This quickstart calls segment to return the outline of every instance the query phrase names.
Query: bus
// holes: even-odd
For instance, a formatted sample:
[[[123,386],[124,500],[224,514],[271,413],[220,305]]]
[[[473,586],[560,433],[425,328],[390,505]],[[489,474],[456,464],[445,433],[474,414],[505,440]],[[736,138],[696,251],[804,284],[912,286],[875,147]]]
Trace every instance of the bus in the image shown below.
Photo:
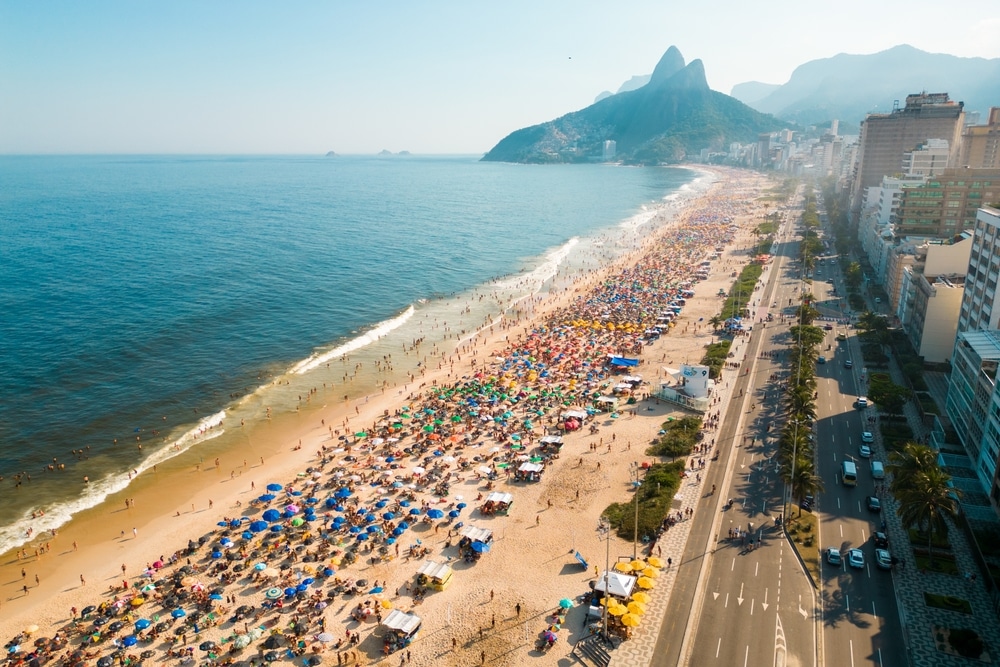
[[[852,487],[857,486],[857,471],[855,463],[852,461],[843,461],[842,466],[842,482],[845,486]]]

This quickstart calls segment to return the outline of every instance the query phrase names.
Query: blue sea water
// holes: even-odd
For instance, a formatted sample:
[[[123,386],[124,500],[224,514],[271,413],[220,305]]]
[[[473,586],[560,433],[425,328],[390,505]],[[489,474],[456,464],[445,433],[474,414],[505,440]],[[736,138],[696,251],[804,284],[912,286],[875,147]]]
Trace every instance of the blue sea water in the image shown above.
[[[313,372],[342,351],[361,347],[386,332],[429,321],[435,304],[486,285],[522,286],[515,278],[547,265],[544,282],[569,256],[575,240],[606,233],[692,181],[698,174],[683,169],[629,168],[601,165],[543,167],[479,162],[473,157],[0,157],[0,476],[0,553],[21,541],[32,510],[45,509],[48,519],[37,527],[53,527],[128,481],[121,474],[165,453],[203,423],[222,426],[226,417],[277,376]],[[67,466],[64,472],[45,472],[54,459]],[[130,445],[137,437],[151,444],[141,451]],[[85,487],[83,474],[96,483]]]

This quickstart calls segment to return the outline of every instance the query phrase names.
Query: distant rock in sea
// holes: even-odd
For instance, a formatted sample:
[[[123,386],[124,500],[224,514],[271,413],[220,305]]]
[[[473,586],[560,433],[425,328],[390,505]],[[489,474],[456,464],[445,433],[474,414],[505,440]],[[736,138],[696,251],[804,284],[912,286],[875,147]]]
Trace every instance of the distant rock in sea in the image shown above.
[[[326,157],[337,157],[337,153],[336,152],[331,150],[326,153]]]
[[[388,156],[392,156],[393,154],[392,152],[386,149],[385,148],[376,155],[385,157]]]
[[[404,150],[405,151],[401,151],[396,155],[401,156],[409,156],[412,154],[408,151]]]

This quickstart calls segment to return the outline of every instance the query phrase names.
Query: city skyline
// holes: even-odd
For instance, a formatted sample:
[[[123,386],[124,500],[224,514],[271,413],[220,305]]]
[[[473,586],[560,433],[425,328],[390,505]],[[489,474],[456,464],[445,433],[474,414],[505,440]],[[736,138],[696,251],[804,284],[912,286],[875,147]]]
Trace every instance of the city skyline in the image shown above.
[[[803,7],[784,1],[761,10],[726,1],[708,17],[693,7],[668,7],[645,1],[631,2],[609,14],[608,6],[597,3],[529,5],[523,1],[481,8],[458,4],[352,6],[306,3],[288,7],[255,2],[232,5],[99,3],[82,7],[68,3],[2,5],[0,15],[0,83],[6,92],[0,106],[0,153],[374,153],[383,149],[419,153],[482,153],[514,129],[552,119],[590,104],[601,90],[615,90],[633,75],[648,74],[669,45],[676,45],[687,60],[702,59],[711,88],[728,94],[734,84],[752,80],[783,84],[799,64],[841,53],[873,53],[905,43],[924,50],[968,57],[1000,58],[1000,13],[986,0],[961,0],[959,11],[935,12],[930,2],[864,4],[853,0],[832,10],[829,6]]]

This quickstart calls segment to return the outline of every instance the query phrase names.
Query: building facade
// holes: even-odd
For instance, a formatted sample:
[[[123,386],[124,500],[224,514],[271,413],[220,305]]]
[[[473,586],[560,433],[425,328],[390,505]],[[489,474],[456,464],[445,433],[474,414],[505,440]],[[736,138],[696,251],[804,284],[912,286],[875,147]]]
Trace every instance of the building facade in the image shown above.
[[[1000,198],[1000,169],[947,168],[940,175],[929,178],[922,186],[903,189],[892,220],[895,235],[915,235],[940,238],[954,236],[976,224],[976,217],[979,207]]]
[[[966,126],[963,132],[960,160],[957,166],[966,166],[974,168],[1000,169],[1000,107],[990,107],[987,124],[981,125]]]

